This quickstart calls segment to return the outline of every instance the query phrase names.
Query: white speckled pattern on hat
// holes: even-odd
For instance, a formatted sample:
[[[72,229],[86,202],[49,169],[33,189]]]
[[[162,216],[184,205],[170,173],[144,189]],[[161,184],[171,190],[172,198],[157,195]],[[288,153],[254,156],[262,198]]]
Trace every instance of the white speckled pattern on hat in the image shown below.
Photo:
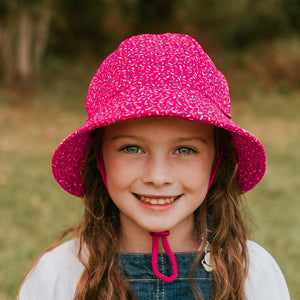
[[[102,64],[92,79],[85,104],[88,115],[87,122],[66,138],[57,148],[52,159],[52,169],[54,177],[63,189],[76,196],[84,196],[85,190],[81,178],[80,171],[90,146],[90,132],[100,127],[131,118],[151,116],[172,116],[194,121],[199,121],[226,129],[231,132],[231,137],[238,153],[238,183],[243,192],[250,190],[262,179],[266,168],[266,154],[263,146],[257,138],[234,123],[231,119],[231,110],[229,90],[225,77],[217,69],[213,63],[196,40],[186,35],[167,33],[169,34],[148,34],[135,36],[124,41]]]

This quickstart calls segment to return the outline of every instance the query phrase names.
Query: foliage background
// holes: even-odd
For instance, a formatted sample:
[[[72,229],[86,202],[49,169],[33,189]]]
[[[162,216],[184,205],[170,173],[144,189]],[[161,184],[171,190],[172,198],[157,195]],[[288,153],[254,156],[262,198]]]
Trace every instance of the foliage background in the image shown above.
[[[234,120],[260,138],[266,147],[268,158],[268,170],[261,184],[247,195],[250,217],[256,225],[251,228],[253,238],[270,251],[280,265],[289,286],[292,299],[299,299],[300,263],[300,221],[298,215],[300,208],[298,197],[300,190],[299,167],[299,150],[300,43],[300,2],[296,0],[237,0],[233,1],[151,0],[92,0],[88,1],[72,0],[1,0],[0,6],[0,206],[0,299],[14,299],[17,284],[39,254],[44,249],[58,237],[61,231],[76,223],[82,212],[81,202],[60,189],[52,177],[50,167],[51,155],[59,142],[86,120],[83,103],[91,78],[101,62],[124,39],[135,34],[171,32],[187,33],[198,39],[204,48],[228,79],[231,90]]]

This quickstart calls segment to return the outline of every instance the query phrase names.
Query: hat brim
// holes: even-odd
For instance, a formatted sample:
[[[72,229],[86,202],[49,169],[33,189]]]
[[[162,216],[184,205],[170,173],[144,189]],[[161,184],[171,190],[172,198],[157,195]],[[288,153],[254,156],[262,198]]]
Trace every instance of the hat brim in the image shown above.
[[[221,111],[218,108],[211,100],[191,89],[181,88],[177,85],[173,87],[167,87],[163,86],[159,88],[150,86],[137,87],[126,91],[122,91],[113,97],[106,99],[101,99],[102,102],[110,102],[99,108],[97,113],[93,117],[88,119],[81,127],[66,138],[61,142],[54,153],[52,160],[52,170],[54,177],[61,187],[71,194],[80,197],[84,196],[85,192],[81,177],[81,167],[86,157],[91,143],[90,138],[90,132],[98,128],[129,119],[142,117],[159,116],[177,117],[193,121],[201,122],[222,128],[231,132],[232,141],[237,150],[238,160],[238,170],[237,177],[238,183],[242,192],[246,192],[254,187],[262,178],[266,169],[266,156],[264,148],[260,141],[250,133],[240,127]],[[99,104],[99,99],[94,102]]]

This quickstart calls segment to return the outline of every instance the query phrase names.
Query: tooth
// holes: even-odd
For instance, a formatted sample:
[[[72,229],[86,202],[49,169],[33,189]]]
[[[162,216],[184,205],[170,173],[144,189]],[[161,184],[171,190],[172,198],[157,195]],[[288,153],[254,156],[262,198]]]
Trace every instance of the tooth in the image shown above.
[[[150,198],[140,195],[138,197],[140,201],[147,202],[145,203],[150,203],[154,205],[161,205],[171,203],[175,201],[178,197],[173,197],[162,199],[154,199]]]

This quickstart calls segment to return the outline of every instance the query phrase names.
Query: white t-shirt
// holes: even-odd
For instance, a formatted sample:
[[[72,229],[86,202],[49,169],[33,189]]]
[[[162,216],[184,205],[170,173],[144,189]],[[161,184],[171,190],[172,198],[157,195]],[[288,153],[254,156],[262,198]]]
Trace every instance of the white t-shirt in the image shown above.
[[[69,300],[73,299],[78,282],[84,269],[84,267],[77,257],[77,249],[75,241],[71,240],[44,254],[36,266],[27,277],[20,290],[19,296],[19,300]],[[289,300],[290,298],[287,286],[285,280],[279,267],[270,254],[264,249],[253,241],[248,241],[249,261],[249,272],[246,281],[246,295],[248,300]]]

